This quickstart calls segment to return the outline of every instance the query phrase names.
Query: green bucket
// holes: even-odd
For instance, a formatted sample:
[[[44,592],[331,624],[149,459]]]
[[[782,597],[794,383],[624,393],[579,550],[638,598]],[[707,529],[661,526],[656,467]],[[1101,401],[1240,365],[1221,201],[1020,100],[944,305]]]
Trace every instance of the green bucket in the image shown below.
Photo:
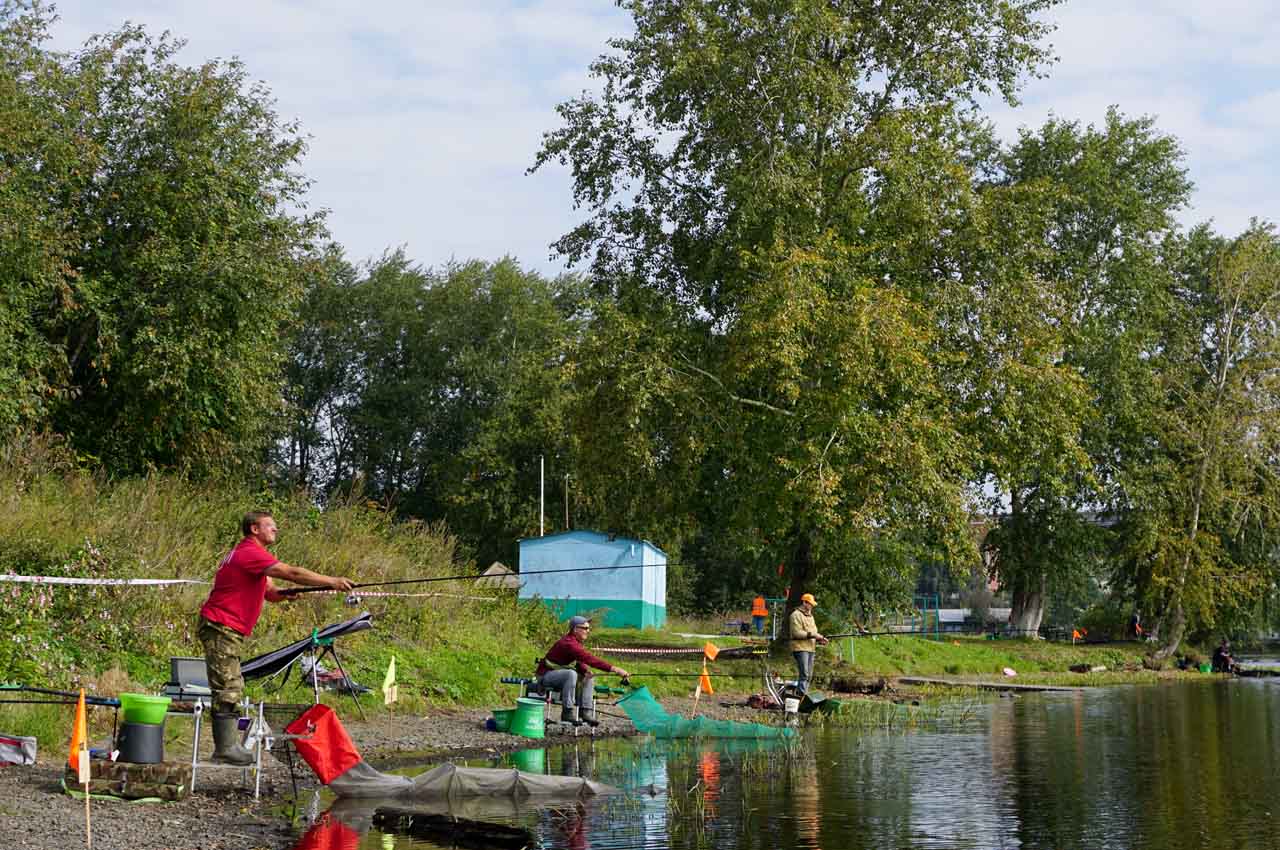
[[[145,725],[162,725],[172,698],[166,696],[156,696],[128,693],[120,693],[119,698],[125,723],[133,723]]]
[[[522,697],[517,700],[517,707],[510,723],[510,732],[527,738],[545,738],[545,701],[537,699]]]
[[[1198,668],[1201,673],[1210,673],[1212,669],[1211,664],[1205,663],[1201,663]]]
[[[517,751],[511,754],[511,760],[514,767],[523,772],[537,774],[545,774],[545,750],[540,748],[529,749]]]
[[[494,709],[492,713],[494,719],[496,731],[503,732],[510,732],[512,718],[516,713],[517,709]]]

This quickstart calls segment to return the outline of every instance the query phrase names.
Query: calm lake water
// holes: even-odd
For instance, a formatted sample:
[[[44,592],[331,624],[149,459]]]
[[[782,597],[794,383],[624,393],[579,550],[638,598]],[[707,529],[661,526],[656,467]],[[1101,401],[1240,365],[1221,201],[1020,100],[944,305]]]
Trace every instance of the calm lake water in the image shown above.
[[[1153,850],[1280,848],[1280,679],[1238,679],[991,698],[956,706],[913,731],[861,733],[841,728],[810,729],[796,750],[739,742],[659,742],[648,739],[581,740],[575,745],[507,756],[500,764],[564,775],[583,775],[624,789],[624,794],[594,803],[536,810],[471,805],[455,814],[529,829],[544,847],[605,850],[616,848],[806,848],[836,850],[899,848],[1149,848]],[[311,846],[386,850],[452,847],[451,841],[382,833],[368,824],[368,812],[345,803],[333,815],[347,824],[346,844],[313,842]]]

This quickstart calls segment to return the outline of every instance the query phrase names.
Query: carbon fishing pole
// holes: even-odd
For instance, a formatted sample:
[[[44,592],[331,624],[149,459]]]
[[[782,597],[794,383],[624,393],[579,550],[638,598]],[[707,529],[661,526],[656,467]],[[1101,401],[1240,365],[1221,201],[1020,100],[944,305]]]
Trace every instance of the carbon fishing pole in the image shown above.
[[[866,637],[889,636],[927,636],[931,637],[938,636],[931,632],[907,631],[883,631],[875,632],[866,631],[862,632],[841,633],[832,635],[823,635],[826,639],[831,640],[839,638]]]
[[[18,684],[0,684],[0,694],[23,692],[32,693],[47,696],[56,696],[69,699],[73,705],[79,698],[79,692],[57,690]],[[86,694],[85,699],[87,705],[93,705],[109,707],[120,707],[120,701],[115,698],[94,696]]]
[[[673,672],[663,673],[645,673],[632,673],[629,679],[644,678],[700,678],[705,674],[699,673],[677,673]],[[735,673],[716,670],[707,672],[706,676],[720,678],[755,678],[759,676],[759,672],[743,673],[744,672]]]
[[[352,584],[352,589],[432,582],[490,579],[500,579],[504,576],[477,574],[464,574],[460,575],[416,578]],[[514,573],[510,575],[542,575],[558,573],[570,573],[679,566],[684,566],[684,564],[639,564],[575,568],[561,568],[546,570],[532,570],[522,573]],[[282,595],[296,595],[306,593],[329,591],[333,588],[315,586],[313,587],[296,587],[286,588],[279,591]]]
[[[889,636],[927,637],[940,637],[944,635],[963,634],[974,634],[976,633],[917,631],[881,631],[875,632],[864,631],[860,632],[842,633],[823,636],[829,640],[840,638]],[[1035,630],[1011,630],[1011,634],[1025,635],[1038,634]]]

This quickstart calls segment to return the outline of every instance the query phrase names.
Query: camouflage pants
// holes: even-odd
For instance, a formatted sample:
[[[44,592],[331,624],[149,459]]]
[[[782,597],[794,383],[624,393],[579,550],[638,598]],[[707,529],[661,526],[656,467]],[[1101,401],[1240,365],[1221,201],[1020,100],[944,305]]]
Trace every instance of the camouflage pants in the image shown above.
[[[239,705],[244,693],[244,684],[239,657],[245,638],[233,629],[219,623],[212,622],[201,617],[197,635],[204,648],[209,685],[212,692],[212,709],[215,714],[229,714],[238,713]]]

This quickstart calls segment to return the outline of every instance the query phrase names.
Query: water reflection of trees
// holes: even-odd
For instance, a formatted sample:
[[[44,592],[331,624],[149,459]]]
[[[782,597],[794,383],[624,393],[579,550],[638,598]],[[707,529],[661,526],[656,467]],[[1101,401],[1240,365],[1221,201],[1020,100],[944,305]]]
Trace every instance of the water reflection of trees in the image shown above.
[[[846,850],[888,847],[1222,849],[1274,847],[1274,835],[1266,831],[1280,772],[1280,697],[1280,687],[1241,682],[1199,688],[1182,684],[991,700],[982,712],[984,723],[942,733],[932,730],[903,735],[855,734],[840,728],[810,729],[801,747],[767,747],[752,741],[612,741],[548,751],[547,768],[626,787],[627,794],[549,816],[539,834],[547,847],[581,846],[584,838],[597,850],[638,847]]]

